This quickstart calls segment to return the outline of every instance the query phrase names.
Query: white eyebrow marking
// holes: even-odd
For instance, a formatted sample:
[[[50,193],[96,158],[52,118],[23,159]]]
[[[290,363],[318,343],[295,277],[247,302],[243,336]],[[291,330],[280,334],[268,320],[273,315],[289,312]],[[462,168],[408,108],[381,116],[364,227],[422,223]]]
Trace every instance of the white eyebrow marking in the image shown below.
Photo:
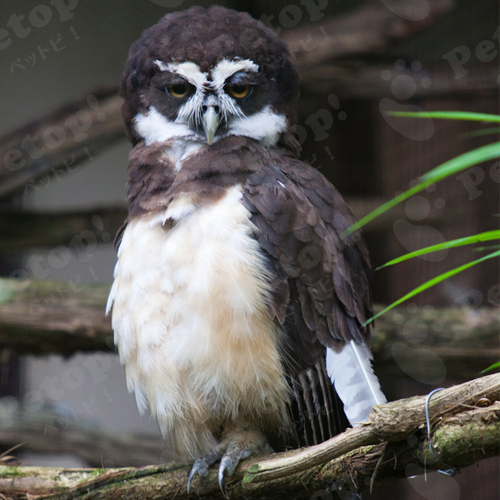
[[[225,82],[230,76],[239,71],[244,71],[256,73],[259,69],[259,66],[249,59],[234,61],[230,61],[226,59],[222,59],[214,68],[212,71],[212,81],[211,85],[214,90],[219,91],[223,87]]]
[[[168,69],[166,65],[161,61],[159,60],[155,60],[155,63],[161,71],[168,71]]]
[[[199,90],[203,90],[207,82],[207,73],[202,73],[199,68],[196,64],[190,61],[185,62],[181,63],[169,63],[165,65],[162,61],[156,59],[155,63],[161,71],[168,71],[173,73],[178,74],[184,77],[193,85]]]

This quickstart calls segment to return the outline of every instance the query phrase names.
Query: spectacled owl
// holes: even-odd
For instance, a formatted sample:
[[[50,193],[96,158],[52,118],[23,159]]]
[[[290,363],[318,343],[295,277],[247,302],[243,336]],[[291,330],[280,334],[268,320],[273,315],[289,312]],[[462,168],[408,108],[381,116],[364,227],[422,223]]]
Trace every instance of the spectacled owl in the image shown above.
[[[133,391],[141,413],[149,406],[167,442],[181,459],[195,459],[187,484],[219,460],[219,483],[225,492],[225,476],[232,474],[240,460],[254,454],[319,443],[342,431],[349,421],[353,426],[365,420],[373,405],[386,401],[370,363],[369,328],[363,324],[372,313],[368,253],[359,233],[343,234],[356,220],[337,190],[316,170],[299,159],[300,147],[292,131],[296,123],[295,104],[299,96],[298,75],[285,44],[273,32],[247,14],[215,6],[208,9],[197,7],[164,16],[131,46],[121,86],[124,122],[133,147],[128,166],[128,218],[116,238],[118,258],[108,304],[114,332],[129,391]]]

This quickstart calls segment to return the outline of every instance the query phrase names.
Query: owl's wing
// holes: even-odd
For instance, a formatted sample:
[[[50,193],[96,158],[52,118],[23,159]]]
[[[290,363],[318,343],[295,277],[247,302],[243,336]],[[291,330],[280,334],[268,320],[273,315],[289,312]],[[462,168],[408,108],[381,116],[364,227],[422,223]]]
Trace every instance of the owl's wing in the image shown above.
[[[371,316],[372,302],[368,276],[370,267],[368,253],[358,232],[342,239],[342,233],[355,222],[351,211],[336,189],[316,170],[303,162],[286,156],[272,155],[272,161],[247,178],[243,188],[243,202],[252,215],[252,222],[258,229],[257,239],[268,262],[273,279],[269,314],[283,325],[285,337],[283,349],[286,354],[286,369],[291,382],[301,423],[301,442],[311,444],[323,441],[342,430],[341,410],[332,387],[332,381],[344,407],[345,413],[353,425],[365,419],[373,405],[385,401],[370,364],[369,329],[362,324]]]

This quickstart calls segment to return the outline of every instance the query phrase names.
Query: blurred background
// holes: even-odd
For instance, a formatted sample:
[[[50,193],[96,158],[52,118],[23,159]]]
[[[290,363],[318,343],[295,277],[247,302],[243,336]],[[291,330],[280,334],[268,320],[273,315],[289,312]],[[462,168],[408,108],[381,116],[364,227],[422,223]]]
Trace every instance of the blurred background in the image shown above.
[[[168,12],[213,2],[184,0],[79,0],[25,1],[3,0],[0,5],[0,147],[3,157],[0,164],[0,272],[7,277],[69,282],[71,293],[88,293],[90,284],[111,284],[115,261],[114,232],[126,213],[127,156],[130,148],[121,125],[115,96],[129,47],[142,31]],[[232,1],[216,3],[247,12],[274,28],[290,45],[302,82],[297,135],[303,146],[302,159],[316,167],[344,194],[358,218],[411,185],[420,174],[461,153],[492,141],[492,137],[470,133],[480,125],[440,120],[395,119],[385,113],[390,110],[463,110],[498,114],[499,96],[499,5],[497,0],[391,0],[369,1],[310,0]],[[11,446],[8,435],[18,428],[13,415],[28,414],[24,430],[26,444],[15,454],[29,465],[106,466],[128,465],[126,455],[110,451],[117,445],[105,436],[128,439],[132,446],[146,450],[131,457],[129,465],[169,461],[169,450],[161,450],[155,461],[147,454],[149,439],[160,434],[150,416],[140,417],[133,397],[126,392],[125,378],[110,338],[108,352],[72,354],[61,345],[56,355],[39,346],[18,356],[17,348],[4,341],[0,355],[0,409],[13,417],[2,421],[0,451]],[[374,267],[409,250],[498,227],[500,164],[494,161],[475,167],[423,191],[364,229]],[[408,313],[432,314],[435,308],[498,307],[500,294],[498,261],[490,260],[403,304]],[[445,499],[498,497],[498,460],[491,459],[469,468],[453,479],[435,473],[427,484],[421,479],[390,484],[365,498]],[[388,304],[431,277],[477,257],[471,251],[443,252],[374,273],[374,301]],[[441,377],[417,376],[396,360],[378,360],[382,385],[390,400],[428,392],[434,388],[468,380],[472,374],[445,364]],[[88,442],[79,446],[47,445],[68,428],[88,432]],[[51,135],[36,134],[44,122],[59,126]],[[34,298],[34,309],[53,306]],[[439,328],[424,335],[439,335]],[[382,368],[387,361],[395,368]]]

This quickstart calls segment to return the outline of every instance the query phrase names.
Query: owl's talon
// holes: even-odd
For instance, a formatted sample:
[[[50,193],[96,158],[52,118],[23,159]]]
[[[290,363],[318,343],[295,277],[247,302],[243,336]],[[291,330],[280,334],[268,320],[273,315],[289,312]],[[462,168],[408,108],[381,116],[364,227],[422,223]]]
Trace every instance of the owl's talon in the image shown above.
[[[226,466],[224,462],[221,462],[221,464],[218,471],[218,478],[219,484],[221,491],[224,496],[224,497],[229,498],[227,492],[225,484],[225,474],[227,470]]]
[[[225,482],[227,477],[231,477],[234,473],[240,461],[256,453],[256,449],[251,446],[247,448],[243,448],[238,445],[233,445],[228,447],[225,453],[221,459],[218,474],[219,485],[224,497],[229,498],[227,492]]]
[[[191,484],[195,474],[199,471],[197,469],[194,464],[189,473],[187,483],[187,493],[191,492],[190,491]],[[195,462],[196,464],[196,461]]]
[[[208,470],[211,465],[219,458],[218,454],[211,452],[205,456],[195,459],[192,467],[189,473],[187,483],[187,492],[189,493],[192,482],[194,478],[195,474],[197,474],[201,477],[206,477],[208,474]]]
[[[240,461],[245,459],[255,454],[273,452],[272,448],[268,445],[264,437],[254,433],[249,433],[251,439],[244,443],[241,442],[241,438],[237,441],[221,443],[212,451],[206,455],[195,460],[188,476],[187,483],[187,491],[189,494],[194,477],[197,473],[200,477],[206,477],[210,466],[220,459],[220,465],[218,471],[218,480],[221,491],[225,498],[229,498],[226,486],[226,479],[233,475]]]

